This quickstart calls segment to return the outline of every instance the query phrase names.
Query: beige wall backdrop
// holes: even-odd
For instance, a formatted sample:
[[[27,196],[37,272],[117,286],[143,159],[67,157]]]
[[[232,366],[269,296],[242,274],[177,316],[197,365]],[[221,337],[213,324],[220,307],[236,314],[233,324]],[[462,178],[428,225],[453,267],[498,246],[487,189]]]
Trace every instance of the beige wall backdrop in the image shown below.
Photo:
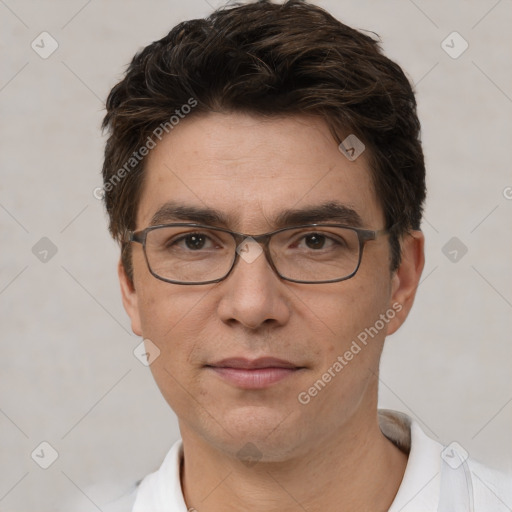
[[[149,472],[156,469],[178,434],[176,419],[153,382],[150,372],[132,353],[141,340],[133,334],[121,304],[116,273],[118,250],[109,237],[103,206],[92,193],[99,185],[104,140],[99,128],[108,91],[118,81],[135,51],[166,34],[178,21],[206,15],[222,2],[207,1],[59,0],[48,1],[0,0],[0,33],[2,37],[0,89],[0,231],[1,235],[0,278],[1,374],[0,397],[0,508],[4,512],[72,510],[95,510]],[[387,341],[381,376],[381,407],[399,409],[417,418],[429,435],[445,443],[457,440],[472,456],[496,467],[512,468],[512,337],[512,177],[511,173],[512,91],[511,41],[512,3],[508,0],[441,1],[413,0],[371,1],[327,0],[317,2],[347,24],[379,33],[386,53],[402,66],[416,85],[428,173],[429,195],[423,227],[426,237],[426,266],[415,306],[405,326]]]

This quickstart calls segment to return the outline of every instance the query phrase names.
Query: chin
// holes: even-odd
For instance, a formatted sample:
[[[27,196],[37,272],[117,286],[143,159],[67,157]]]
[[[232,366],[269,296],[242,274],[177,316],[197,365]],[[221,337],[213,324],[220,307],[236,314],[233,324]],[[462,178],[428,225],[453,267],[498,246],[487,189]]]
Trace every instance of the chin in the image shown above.
[[[251,461],[268,462],[284,462],[304,451],[306,430],[297,425],[297,412],[290,412],[282,408],[273,408],[262,406],[245,406],[233,409],[222,415],[223,420],[222,425],[225,429],[217,427],[214,432],[204,433],[208,443],[214,446],[219,450],[249,465]]]

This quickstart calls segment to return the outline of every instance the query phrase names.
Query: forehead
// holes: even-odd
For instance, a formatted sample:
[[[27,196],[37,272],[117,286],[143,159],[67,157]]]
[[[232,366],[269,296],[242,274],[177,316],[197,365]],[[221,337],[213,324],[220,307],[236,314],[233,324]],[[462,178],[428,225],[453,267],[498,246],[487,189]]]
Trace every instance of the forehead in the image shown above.
[[[325,122],[318,118],[302,116],[265,118],[238,113],[215,113],[186,118],[161,140],[147,157],[143,188],[137,214],[137,229],[159,222],[186,219],[187,215],[167,219],[158,212],[167,211],[207,210],[213,212],[212,223],[222,223],[233,229],[258,231],[277,227],[277,221],[283,221],[283,214],[303,210],[311,211],[316,207],[329,204],[353,211],[363,227],[383,228],[383,216],[375,194],[365,153],[352,162],[340,151]]]

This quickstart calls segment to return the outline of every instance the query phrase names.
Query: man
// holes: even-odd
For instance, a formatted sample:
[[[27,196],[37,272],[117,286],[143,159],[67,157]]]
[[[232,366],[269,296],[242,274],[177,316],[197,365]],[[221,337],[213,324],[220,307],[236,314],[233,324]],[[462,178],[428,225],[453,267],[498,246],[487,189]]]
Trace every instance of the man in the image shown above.
[[[159,470],[145,478],[128,499],[134,511],[212,512],[249,511],[405,511],[510,510],[512,481],[483,467],[452,446],[448,453],[404,414],[377,410],[379,362],[385,339],[403,324],[412,306],[424,263],[424,239],[420,227],[425,191],[425,173],[414,94],[400,67],[382,55],[376,40],[344,25],[318,7],[296,0],[279,5],[261,1],[215,12],[208,19],[185,22],[135,56],[124,78],[110,93],[104,125],[109,131],[103,170],[105,197],[111,232],[122,248],[118,270],[124,306],[131,319],[133,332],[144,338],[150,368],[163,395],[177,415],[182,439],[172,447]]]

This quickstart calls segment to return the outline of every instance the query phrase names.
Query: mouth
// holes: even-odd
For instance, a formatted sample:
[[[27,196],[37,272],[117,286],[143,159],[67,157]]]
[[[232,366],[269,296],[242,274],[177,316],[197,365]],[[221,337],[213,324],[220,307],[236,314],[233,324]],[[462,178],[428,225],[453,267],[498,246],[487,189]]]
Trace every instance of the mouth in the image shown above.
[[[241,358],[235,358],[225,359],[205,366],[212,371],[222,379],[230,384],[243,389],[262,389],[292,376],[304,369],[304,367],[298,366],[288,361],[269,357],[252,360]]]

